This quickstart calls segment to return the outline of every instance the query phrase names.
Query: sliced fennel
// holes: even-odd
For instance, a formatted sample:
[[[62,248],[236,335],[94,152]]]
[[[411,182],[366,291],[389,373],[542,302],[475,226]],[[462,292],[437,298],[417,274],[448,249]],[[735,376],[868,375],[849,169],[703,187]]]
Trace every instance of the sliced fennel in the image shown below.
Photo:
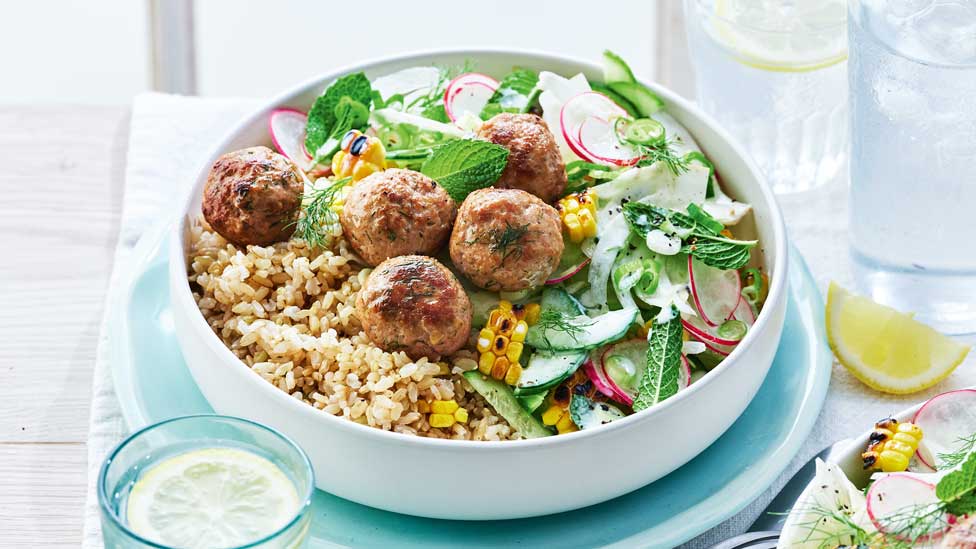
[[[398,94],[403,96],[403,104],[408,105],[416,100],[429,94],[435,86],[439,84],[441,77],[441,71],[435,67],[412,67],[372,80],[372,87],[374,91],[378,92],[383,100],[387,100]],[[423,109],[415,107],[410,112],[417,114]]]
[[[580,159],[570,148],[563,135],[560,116],[563,105],[570,99],[584,92],[591,91],[589,83],[582,74],[578,74],[569,79],[547,71],[543,71],[539,75],[538,87],[541,91],[538,99],[543,112],[542,116],[552,133],[559,147],[565,162],[569,163]]]
[[[405,124],[413,126],[425,131],[437,132],[451,137],[462,138],[466,136],[466,132],[462,129],[452,124],[447,124],[426,118],[422,116],[389,108],[373,110],[372,117],[383,125],[401,124]]]

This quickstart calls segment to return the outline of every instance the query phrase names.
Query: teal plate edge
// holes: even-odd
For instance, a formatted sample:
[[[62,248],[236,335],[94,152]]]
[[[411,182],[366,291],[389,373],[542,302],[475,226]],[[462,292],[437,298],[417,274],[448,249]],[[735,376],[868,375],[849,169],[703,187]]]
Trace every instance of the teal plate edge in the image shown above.
[[[824,403],[833,363],[824,332],[822,298],[805,263],[794,247],[790,249],[789,301],[782,338],[771,371],[751,404],[731,428],[697,458],[655,483],[602,504],[545,517],[493,522],[433,520],[387,512],[356,504],[321,491],[316,493],[309,547],[493,547],[517,545],[575,547],[673,547],[700,534],[737,513],[760,495],[787,466],[808,436]],[[160,227],[139,241],[114,293],[109,335],[113,382],[127,426],[133,430],[171,417],[212,411],[187,370],[175,338],[169,302],[165,229]],[[568,480],[585,489],[585,473]]]

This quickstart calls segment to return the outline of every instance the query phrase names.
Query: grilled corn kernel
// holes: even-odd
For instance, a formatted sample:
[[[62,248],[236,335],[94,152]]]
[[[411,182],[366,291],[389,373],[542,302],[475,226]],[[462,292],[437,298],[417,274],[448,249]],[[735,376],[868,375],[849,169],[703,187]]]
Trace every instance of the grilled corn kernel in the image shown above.
[[[486,352],[481,354],[479,358],[479,370],[482,374],[487,375],[491,374],[494,363],[496,360],[496,355],[490,352]]]
[[[518,381],[522,373],[523,369],[521,365],[517,362],[512,362],[505,376],[504,381],[509,385],[515,385]]]
[[[561,434],[572,432],[577,430],[577,426],[573,423],[572,418],[570,413],[564,413],[560,419],[556,424],[557,432]]]
[[[494,338],[494,332],[487,328],[480,331],[476,346],[478,351],[482,353],[490,351],[492,347],[492,342]]]
[[[504,314],[500,309],[493,309],[489,314],[485,327],[493,331],[500,320]]]
[[[357,130],[350,130],[342,139],[340,143],[340,150],[332,157],[332,170],[336,177],[352,177],[354,181],[360,180],[375,172],[386,169],[385,150],[380,140],[372,136],[368,136]]]
[[[596,222],[595,215],[587,209],[581,209],[577,215],[582,228],[582,230],[584,237],[589,238],[595,237],[597,233],[596,228]]]
[[[565,413],[565,410],[561,407],[557,405],[552,405],[543,413],[541,418],[544,424],[544,425],[551,426],[556,425]]]
[[[417,411],[425,414],[430,412],[430,406],[428,402],[421,400],[417,402]]]
[[[436,400],[430,403],[430,408],[433,413],[444,414],[453,414],[460,407],[455,400]]]
[[[510,301],[506,300],[501,300],[499,303],[498,309],[504,312],[509,312],[513,311],[513,305]]]
[[[528,324],[525,320],[521,320],[516,323],[514,328],[510,337],[510,341],[514,343],[520,343],[524,342],[528,329]]]
[[[496,355],[501,356],[505,356],[509,345],[509,339],[502,335],[496,335],[493,341],[492,346],[492,350]]]
[[[523,350],[523,343],[514,341],[508,343],[505,355],[509,360],[513,364],[519,361]]]
[[[493,327],[496,335],[501,335],[507,337],[511,335],[517,323],[517,321],[512,313],[504,313],[504,315],[500,317]]]
[[[563,218],[563,222],[571,241],[577,243],[582,241],[583,237],[583,228],[576,213],[570,213]]]
[[[468,411],[463,408],[458,408],[453,415],[455,420],[459,423],[466,423],[468,420]]]
[[[455,422],[454,416],[450,414],[444,414],[434,413],[429,416],[429,422],[431,427],[440,428],[444,428],[452,426]]]
[[[491,376],[496,379],[501,380],[503,379],[508,371],[510,364],[508,358],[501,356],[496,358],[491,369]]]
[[[537,323],[540,317],[541,311],[541,306],[537,303],[529,303],[524,307],[525,312],[524,321],[529,325],[533,325]]]
[[[868,445],[862,456],[864,468],[892,472],[904,471],[908,468],[911,458],[917,449],[922,437],[922,430],[917,426],[911,423],[900,423],[892,418],[887,418],[876,423],[875,428],[870,435]]]
[[[591,189],[590,189],[578,195],[578,202],[580,203],[581,209],[589,210],[591,214],[595,217],[596,213],[597,205],[596,203],[597,197],[596,193]]]

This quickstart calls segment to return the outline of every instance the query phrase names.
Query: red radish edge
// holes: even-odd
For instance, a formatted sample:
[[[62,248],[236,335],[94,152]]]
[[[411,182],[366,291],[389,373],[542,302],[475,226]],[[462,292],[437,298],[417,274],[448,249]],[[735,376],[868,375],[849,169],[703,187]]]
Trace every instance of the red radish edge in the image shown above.
[[[587,258],[579,264],[556,276],[545,281],[546,286],[560,283],[570,278],[579,272],[589,264],[592,259]]]
[[[947,396],[959,393],[973,393],[976,397],[976,389],[957,389],[959,390],[948,391],[935,396],[926,401],[915,413],[912,419],[912,423],[918,425],[919,416],[936,401],[941,399]],[[919,450],[916,450],[915,456],[925,465],[934,470],[938,470],[933,464],[928,462]]]
[[[644,341],[638,337],[633,339],[620,341],[608,345],[600,355],[599,364],[599,368],[602,372],[610,387],[618,397],[619,401],[631,406],[633,405],[634,397],[622,388],[617,385],[611,376],[606,372],[604,358],[611,349],[620,344],[632,341]]]
[[[710,342],[720,345],[730,346],[734,347],[742,340],[728,340],[706,332],[700,328],[692,324],[682,317],[682,325],[690,332],[705,343],[706,345]]]
[[[273,129],[272,119],[279,113],[287,113],[295,115],[299,115],[307,121],[307,114],[299,110],[285,107],[276,109],[271,112],[268,117],[268,130],[274,145],[278,152],[286,156],[279,142]],[[302,148],[307,160],[311,160],[312,158],[307,149],[303,139],[302,142]]]
[[[490,76],[480,73],[465,73],[456,77],[445,87],[444,98],[445,113],[452,122],[456,121],[451,105],[454,98],[463,85],[478,85],[486,87],[493,90],[498,90],[499,82]],[[464,82],[471,79],[470,83]]]
[[[922,484],[931,489],[934,493],[936,486],[933,484],[920,479],[912,475],[905,474],[893,473],[873,483],[867,494],[867,514],[873,525],[881,532],[888,534],[884,529],[882,525],[872,509],[872,493],[882,485],[893,480],[904,481],[908,480]],[[916,540],[909,540],[902,536],[895,535],[895,537],[904,541],[930,541],[938,539],[943,535],[948,528],[947,526],[946,530],[931,533],[920,537]],[[878,501],[883,501],[880,497]]]
[[[583,121],[577,130],[576,142],[582,151],[588,156],[599,161],[606,162],[622,167],[631,166],[637,163],[640,159],[640,157],[636,157],[626,160],[615,158],[604,157],[596,154],[586,148],[583,142],[582,134],[583,126],[587,121]],[[571,140],[566,140],[572,149],[573,146]],[[608,124],[609,124],[609,121],[598,119]],[[591,116],[588,120],[595,118]],[[564,130],[564,138],[565,136],[565,128]]]
[[[689,276],[689,284],[690,290],[696,309],[699,313],[699,315],[706,324],[712,327],[716,327],[720,324],[711,320],[706,314],[699,298],[697,286],[695,279],[693,264],[693,257],[689,254],[687,258],[687,264]],[[737,284],[736,293],[738,299],[724,320],[732,319],[742,299],[742,293],[741,280],[737,272],[736,277]]]
[[[628,166],[636,164],[640,158],[638,157],[628,161],[617,159],[604,158],[593,154],[584,148],[581,140],[578,135],[574,138],[569,131],[565,122],[565,113],[566,105],[576,98],[586,94],[595,94],[601,96],[617,108],[623,116],[627,112],[607,96],[601,93],[592,91],[587,91],[578,94],[564,103],[560,112],[560,126],[564,139],[572,151],[579,157],[595,162],[608,162],[613,165],[622,166]],[[577,129],[577,133],[581,132],[582,124]]]
[[[583,366],[584,372],[594,384],[598,391],[610,398],[616,399],[618,396],[608,383],[606,379],[602,374],[602,370],[596,367],[591,359],[587,359]]]
[[[685,355],[681,355],[681,360],[684,373],[685,380],[684,387],[679,387],[679,390],[686,388],[691,385],[691,367],[689,361]]]
[[[740,320],[744,322],[747,320],[739,317],[738,312],[741,308],[748,312],[750,319],[749,324],[750,326],[756,322],[756,315],[752,307],[742,295],[740,290],[740,296],[739,301],[734,309],[727,318],[726,320]]]

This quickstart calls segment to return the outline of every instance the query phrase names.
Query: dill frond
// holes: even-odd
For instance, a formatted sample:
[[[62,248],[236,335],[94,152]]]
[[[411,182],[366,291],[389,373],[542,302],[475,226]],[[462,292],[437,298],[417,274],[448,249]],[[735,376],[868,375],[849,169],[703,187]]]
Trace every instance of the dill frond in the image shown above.
[[[941,469],[947,469],[955,467],[964,462],[968,457],[972,453],[976,450],[976,432],[966,437],[957,438],[957,442],[962,444],[959,449],[950,453],[939,453],[936,458]]]
[[[341,191],[352,179],[347,177],[335,181],[325,188],[313,190],[303,196],[303,203],[301,215],[295,223],[295,236],[303,240],[312,248],[324,248],[331,245],[333,228],[339,223],[338,214],[334,207],[336,199],[340,196]]]

